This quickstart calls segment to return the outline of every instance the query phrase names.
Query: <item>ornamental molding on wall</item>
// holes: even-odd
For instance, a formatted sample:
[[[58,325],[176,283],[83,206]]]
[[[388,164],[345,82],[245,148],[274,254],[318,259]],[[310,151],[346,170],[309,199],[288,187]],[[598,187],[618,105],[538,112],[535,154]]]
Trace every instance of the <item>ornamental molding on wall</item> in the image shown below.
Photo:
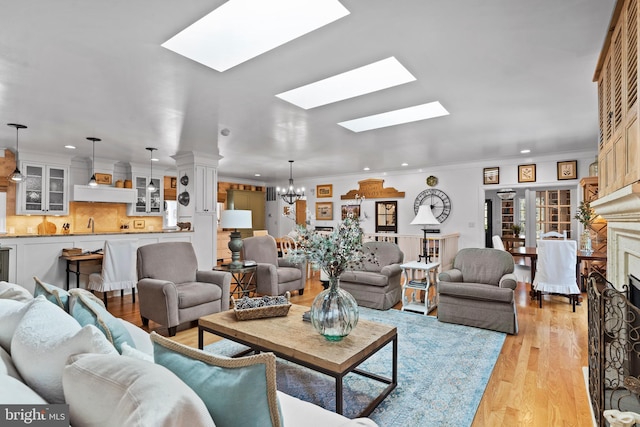
[[[366,180],[358,181],[359,187],[358,189],[348,191],[347,193],[341,196],[341,200],[355,199],[357,194],[358,197],[364,197],[368,199],[383,198],[405,198],[405,192],[401,192],[392,187],[383,188],[384,179],[367,179]]]

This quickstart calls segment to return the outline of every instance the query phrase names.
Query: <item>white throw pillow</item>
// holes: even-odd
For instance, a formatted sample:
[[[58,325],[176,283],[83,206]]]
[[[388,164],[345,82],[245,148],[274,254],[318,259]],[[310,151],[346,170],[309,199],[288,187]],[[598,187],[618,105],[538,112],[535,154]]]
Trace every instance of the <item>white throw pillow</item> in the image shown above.
[[[0,346],[0,376],[7,376],[5,375],[11,376],[21,381],[23,381],[13,362],[10,355]],[[1,399],[0,402],[4,402]]]
[[[23,302],[27,302],[33,299],[33,295],[25,288],[17,284],[12,283],[4,281],[0,281],[0,299],[11,299]]]
[[[202,400],[184,383],[174,374],[162,366],[132,358],[116,355],[83,354],[70,357],[63,374],[64,395],[70,408],[71,424],[75,426],[109,427],[114,426],[143,427],[151,426],[160,427],[186,426],[193,427],[215,426]]]
[[[113,346],[95,326],[89,325],[81,328],[77,321],[67,314],[64,310],[44,299],[37,298],[31,304],[16,328],[11,344],[11,353],[13,361],[20,374],[26,383],[50,403],[64,403],[64,396],[62,388],[62,373],[68,357],[73,354],[84,353],[118,353]]]
[[[28,309],[31,303],[26,303],[10,299],[0,299],[0,346],[9,353],[11,353],[11,341],[17,326]]]
[[[122,319],[118,319],[128,331],[132,338],[136,349],[152,357],[153,359],[153,345],[149,333],[142,329],[127,321]]]
[[[123,343],[121,347],[121,355],[123,356],[135,358],[139,360],[143,360],[154,364],[154,359],[153,355],[150,355],[134,348],[127,344],[128,343]]]
[[[321,407],[281,392],[277,391],[278,398],[280,402],[284,426],[298,426],[313,427],[340,426],[350,421],[347,417],[325,409]]]

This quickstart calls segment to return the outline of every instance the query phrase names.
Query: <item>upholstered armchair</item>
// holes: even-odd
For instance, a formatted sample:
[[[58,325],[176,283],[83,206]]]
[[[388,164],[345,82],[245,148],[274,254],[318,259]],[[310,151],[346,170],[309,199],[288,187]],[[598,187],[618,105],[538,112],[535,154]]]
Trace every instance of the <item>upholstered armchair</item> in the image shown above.
[[[299,295],[303,295],[304,290],[306,283],[306,261],[298,259],[292,260],[286,257],[278,257],[278,253],[276,241],[271,235],[264,236],[256,236],[243,239],[242,256],[244,260],[249,260],[256,261],[257,265],[256,281],[257,289],[257,293],[264,295],[282,295],[289,291],[297,290]]]
[[[514,262],[512,256],[507,252],[490,248],[467,248],[459,251],[453,261],[453,268],[439,274],[439,282],[437,286],[439,299],[437,312],[438,320],[444,322],[460,324],[504,332],[511,334],[517,334],[518,329],[516,308],[514,292],[517,284],[516,277],[513,273],[514,269]]]
[[[396,243],[375,241],[363,243],[363,252],[375,254],[375,260],[366,262],[357,270],[349,270],[340,275],[340,287],[352,294],[359,305],[380,310],[388,310],[401,300],[402,295],[401,278],[402,269],[400,265],[403,261],[404,255]]]
[[[137,249],[137,265],[139,304],[143,324],[147,327],[150,319],[169,328],[169,336],[174,336],[179,324],[196,320],[200,317],[229,309],[231,273],[208,270],[198,270],[196,255],[192,244],[188,242],[165,242],[142,246]]]

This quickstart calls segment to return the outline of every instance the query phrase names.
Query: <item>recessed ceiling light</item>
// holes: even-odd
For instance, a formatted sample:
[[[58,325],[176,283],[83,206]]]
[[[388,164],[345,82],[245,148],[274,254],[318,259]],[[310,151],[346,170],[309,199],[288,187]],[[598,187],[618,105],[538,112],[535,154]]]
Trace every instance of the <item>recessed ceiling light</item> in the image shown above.
[[[364,167],[363,169],[364,171],[368,171],[371,169],[368,167]]]
[[[437,101],[428,103],[365,117],[346,121],[338,123],[340,125],[354,132],[359,132],[386,127],[412,122],[448,115],[450,113]]]
[[[259,177],[262,175],[259,173],[255,173],[254,175],[255,177]]]
[[[525,154],[529,153],[532,151],[529,149],[524,149],[520,151],[520,153]]]
[[[363,95],[417,80],[395,57],[390,57],[383,60],[367,65],[294,89],[276,95],[276,96],[295,105],[304,109],[308,109]]]
[[[76,146],[70,145],[65,145],[64,147],[68,149],[76,149]]]
[[[405,162],[400,165],[404,167],[408,166],[408,163]]]
[[[162,44],[166,48],[221,72],[235,66],[348,15],[350,13],[338,0],[308,0],[304,1],[294,0],[234,0],[225,3]]]
[[[151,158],[150,160],[154,162],[158,162],[160,160],[157,158]]]

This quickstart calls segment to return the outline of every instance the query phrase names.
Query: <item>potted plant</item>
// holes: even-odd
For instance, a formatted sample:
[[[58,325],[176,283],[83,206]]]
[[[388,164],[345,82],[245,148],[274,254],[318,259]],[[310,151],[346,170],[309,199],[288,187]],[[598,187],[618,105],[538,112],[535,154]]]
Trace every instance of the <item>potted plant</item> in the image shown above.
[[[521,225],[517,224],[513,224],[511,227],[514,237],[519,237],[522,231],[522,229]]]
[[[362,231],[360,227],[358,218],[350,214],[331,233],[323,234],[299,225],[297,232],[297,249],[294,256],[304,257],[315,266],[321,268],[329,278],[329,287],[321,292],[313,301],[310,315],[312,324],[327,340],[338,341],[348,334],[356,326],[358,319],[358,308],[357,303],[351,294],[339,287],[339,277],[348,267],[360,265],[370,256],[364,253],[362,247]]]
[[[576,219],[582,224],[584,228],[581,239],[581,249],[584,253],[589,254],[593,252],[591,240],[591,233],[592,225],[595,220],[597,215],[591,206],[589,201],[582,201],[579,206],[576,215],[573,217]]]

